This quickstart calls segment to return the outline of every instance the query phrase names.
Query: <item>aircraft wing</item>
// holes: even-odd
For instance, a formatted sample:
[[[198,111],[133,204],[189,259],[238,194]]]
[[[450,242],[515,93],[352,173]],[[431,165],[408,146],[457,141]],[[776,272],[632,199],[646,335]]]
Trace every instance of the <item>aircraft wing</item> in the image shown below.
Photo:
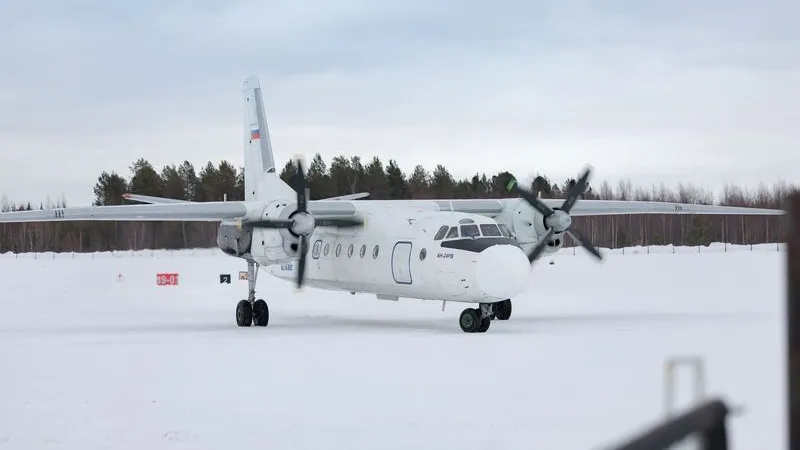
[[[694,204],[642,201],[589,200],[579,200],[570,211],[571,216],[617,215],[634,214],[681,214],[738,215],[783,215],[785,211],[778,209],[770,209]],[[563,200],[557,199],[539,199],[551,208],[562,206]]]
[[[264,211],[267,205],[261,202],[232,201],[228,202],[189,202],[185,202],[137,205],[88,206],[0,213],[0,223],[37,222],[70,221],[228,221],[258,222],[262,220]],[[333,200],[331,201],[312,201],[308,203],[308,210],[317,220],[330,219],[353,218],[357,212],[352,202]]]
[[[570,211],[571,216],[617,215],[638,214],[708,214],[717,215],[721,214],[734,215],[782,215],[785,211],[778,209],[764,209],[758,208],[659,202],[636,201],[596,200],[579,200]],[[492,217],[496,216],[509,207],[515,207],[518,202],[525,201],[520,198],[502,198],[500,199],[470,199],[434,200],[440,211],[454,211],[484,215]],[[551,208],[561,207],[563,199],[539,199]]]
[[[73,221],[214,221],[244,219],[248,216],[248,205],[243,202],[210,202],[206,203],[187,203],[136,205],[93,206],[10,212],[0,213],[0,223],[30,222]]]

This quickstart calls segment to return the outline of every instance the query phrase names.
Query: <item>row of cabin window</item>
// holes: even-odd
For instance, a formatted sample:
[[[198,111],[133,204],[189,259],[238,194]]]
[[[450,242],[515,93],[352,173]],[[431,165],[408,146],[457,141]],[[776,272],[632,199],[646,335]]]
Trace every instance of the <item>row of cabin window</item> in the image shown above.
[[[314,244],[312,250],[312,259],[319,259],[320,255],[320,249],[322,245],[322,240],[317,240]],[[379,254],[379,245],[374,245],[372,252],[373,259],[377,258]],[[347,250],[347,256],[352,258],[354,251],[354,245],[350,244]],[[336,257],[340,257],[342,250],[342,244],[338,243],[335,252]],[[322,252],[325,257],[328,256],[330,249],[330,244],[326,243],[323,251]],[[362,245],[359,254],[362,259],[365,257],[366,251],[366,245]]]
[[[462,237],[480,237],[481,235],[487,237],[512,237],[511,233],[503,224],[470,224],[460,226],[460,237],[459,234],[459,227],[443,225],[434,236],[434,240],[448,239]]]

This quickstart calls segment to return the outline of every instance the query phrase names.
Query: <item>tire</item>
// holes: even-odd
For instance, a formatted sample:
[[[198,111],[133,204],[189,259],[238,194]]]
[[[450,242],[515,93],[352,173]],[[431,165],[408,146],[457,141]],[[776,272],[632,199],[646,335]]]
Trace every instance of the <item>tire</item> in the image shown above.
[[[480,310],[472,308],[468,308],[463,311],[460,316],[459,320],[459,324],[463,332],[472,333],[477,332],[480,328],[482,324],[480,316]]]
[[[236,311],[236,321],[238,326],[243,327],[248,327],[252,325],[253,319],[253,310],[251,305],[248,300],[242,300],[237,304]]]
[[[253,310],[252,314],[253,318],[253,325],[258,326],[264,327],[268,325],[269,319],[269,311],[267,303],[263,299],[259,299],[253,303]]]

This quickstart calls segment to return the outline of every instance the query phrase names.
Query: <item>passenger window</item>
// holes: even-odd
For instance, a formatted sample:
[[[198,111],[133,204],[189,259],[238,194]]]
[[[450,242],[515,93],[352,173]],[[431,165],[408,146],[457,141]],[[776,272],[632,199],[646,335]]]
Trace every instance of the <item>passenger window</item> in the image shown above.
[[[314,244],[312,251],[312,258],[317,259],[319,258],[320,254],[321,244],[322,244],[321,240],[317,240]]]
[[[342,247],[341,244],[338,244],[335,251],[335,256],[338,258],[341,254]]]
[[[373,259],[377,259],[379,252],[379,246],[377,245],[375,245],[372,253]]]
[[[448,226],[444,225],[438,230],[433,240],[440,240],[444,237],[448,230]]]
[[[503,235],[503,236],[511,238],[513,236],[509,229],[504,225],[502,224],[498,224],[500,230]]]
[[[366,249],[366,245],[362,245],[360,251],[360,257],[363,259],[365,255]]]
[[[354,250],[354,245],[352,244],[350,244],[347,252],[348,258],[352,257]]]
[[[461,233],[462,237],[479,237],[480,233],[479,229],[477,225],[462,225],[461,228]]]
[[[446,237],[446,239],[456,238],[459,237],[458,228],[456,227],[451,227]]]
[[[502,235],[496,224],[480,224],[480,230],[482,235],[485,236],[497,237]]]
[[[324,247],[323,254],[327,257],[329,253],[330,247],[328,243],[326,243]]]

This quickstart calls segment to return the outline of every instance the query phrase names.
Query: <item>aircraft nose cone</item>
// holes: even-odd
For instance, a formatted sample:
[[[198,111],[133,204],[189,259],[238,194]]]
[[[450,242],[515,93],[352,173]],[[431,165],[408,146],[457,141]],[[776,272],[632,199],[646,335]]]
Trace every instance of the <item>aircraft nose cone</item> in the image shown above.
[[[478,255],[476,267],[476,280],[479,288],[488,295],[501,299],[506,299],[525,291],[528,285],[530,274],[530,263],[526,255],[520,248],[510,245],[495,245],[487,248]]]

